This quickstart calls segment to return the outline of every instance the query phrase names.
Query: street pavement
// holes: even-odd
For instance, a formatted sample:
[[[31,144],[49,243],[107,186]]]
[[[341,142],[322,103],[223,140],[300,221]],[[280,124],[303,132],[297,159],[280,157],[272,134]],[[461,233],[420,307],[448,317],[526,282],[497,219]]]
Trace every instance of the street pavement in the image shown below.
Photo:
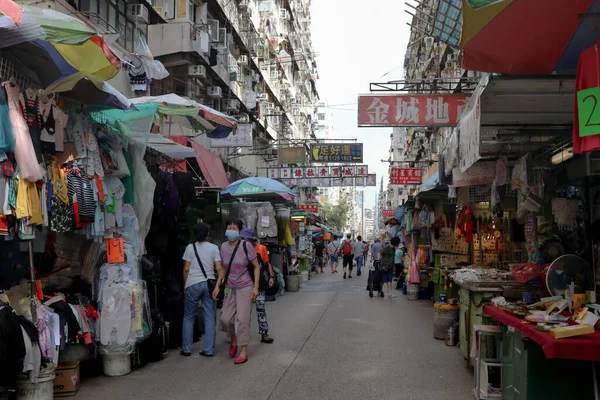
[[[215,358],[199,357],[200,343],[195,343],[192,357],[184,358],[175,349],[161,362],[150,364],[123,377],[101,377],[84,380],[76,400],[97,399],[191,399],[234,400],[318,399],[337,400],[372,399],[465,400],[471,398],[472,376],[456,347],[446,347],[444,341],[434,340],[432,324],[433,307],[430,301],[408,301],[398,290],[396,299],[369,298],[366,289],[366,275],[343,280],[341,272],[333,275],[328,271],[324,275],[314,276],[297,293],[288,293],[267,305],[271,336],[275,338],[274,344],[260,344],[254,312],[252,341],[249,347],[249,362],[238,366],[227,355],[228,344],[224,332],[218,332]]]

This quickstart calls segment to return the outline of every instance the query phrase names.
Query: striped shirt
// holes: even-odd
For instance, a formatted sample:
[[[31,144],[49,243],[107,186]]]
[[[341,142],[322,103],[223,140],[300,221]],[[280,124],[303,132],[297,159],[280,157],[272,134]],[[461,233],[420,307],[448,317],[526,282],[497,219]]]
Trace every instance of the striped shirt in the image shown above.
[[[77,227],[81,227],[82,224],[93,223],[95,220],[96,202],[91,181],[88,176],[77,169],[72,169],[67,175],[67,183],[69,199],[71,210],[74,216]]]

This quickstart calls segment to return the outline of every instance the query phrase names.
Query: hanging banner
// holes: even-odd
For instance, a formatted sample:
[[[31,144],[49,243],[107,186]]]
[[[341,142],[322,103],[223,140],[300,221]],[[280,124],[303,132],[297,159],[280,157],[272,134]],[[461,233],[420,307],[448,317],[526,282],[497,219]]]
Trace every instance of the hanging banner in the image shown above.
[[[390,179],[390,183],[395,185],[418,184],[422,183],[422,168],[392,168]]]
[[[461,173],[460,168],[454,168],[453,173],[452,171],[453,176],[452,187],[463,187],[475,185],[481,185],[492,184],[496,175],[496,161],[479,161],[471,166],[467,171]]]
[[[363,143],[357,143],[347,144],[341,143],[319,143],[310,145],[310,160],[313,162],[340,162],[363,163]]]
[[[220,139],[215,139],[211,138],[210,144],[212,148],[226,148],[249,147],[253,147],[252,130],[252,124],[237,124],[237,130],[231,132],[227,137]]]
[[[389,218],[394,217],[394,210],[381,210],[381,215],[384,217]]]
[[[359,96],[358,105],[358,127],[372,127],[376,126],[389,127],[393,126],[397,127],[432,126],[456,126],[460,117],[468,102],[470,95],[466,94],[416,94],[412,95],[365,95]]]
[[[319,210],[318,204],[301,204],[297,207],[301,210],[309,211],[310,212],[314,214],[318,214]]]

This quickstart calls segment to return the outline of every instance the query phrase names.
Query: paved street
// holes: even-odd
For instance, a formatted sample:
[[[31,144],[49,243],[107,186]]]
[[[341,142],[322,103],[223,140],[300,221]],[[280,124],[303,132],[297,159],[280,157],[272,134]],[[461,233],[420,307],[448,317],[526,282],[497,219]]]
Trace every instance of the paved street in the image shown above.
[[[101,377],[83,382],[76,400],[95,399],[209,399],[213,400],[320,399],[376,399],[463,400],[471,398],[472,375],[466,368],[457,348],[448,347],[432,337],[432,306],[429,301],[409,302],[399,291],[396,299],[370,299],[365,289],[366,276],[343,281],[341,272],[335,275],[328,273],[309,280],[298,293],[289,293],[266,305],[272,334],[276,341],[271,345],[259,343],[259,335],[254,333],[249,351],[249,363],[237,367],[227,355],[228,344],[224,333],[218,332],[216,355],[212,360],[197,356],[201,344],[195,344],[193,357],[183,358],[173,349],[165,360],[151,364],[124,377],[114,378]]]

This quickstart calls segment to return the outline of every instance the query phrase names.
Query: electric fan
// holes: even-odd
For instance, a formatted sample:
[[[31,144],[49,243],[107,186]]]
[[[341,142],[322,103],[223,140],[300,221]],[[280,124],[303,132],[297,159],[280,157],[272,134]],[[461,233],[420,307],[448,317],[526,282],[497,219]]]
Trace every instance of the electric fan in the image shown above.
[[[576,255],[568,254],[556,258],[548,268],[546,274],[546,282],[549,293],[554,296],[564,295],[572,281],[575,288],[574,294],[584,294],[589,290],[593,290],[594,283],[593,278],[593,272],[589,264],[582,258]]]

